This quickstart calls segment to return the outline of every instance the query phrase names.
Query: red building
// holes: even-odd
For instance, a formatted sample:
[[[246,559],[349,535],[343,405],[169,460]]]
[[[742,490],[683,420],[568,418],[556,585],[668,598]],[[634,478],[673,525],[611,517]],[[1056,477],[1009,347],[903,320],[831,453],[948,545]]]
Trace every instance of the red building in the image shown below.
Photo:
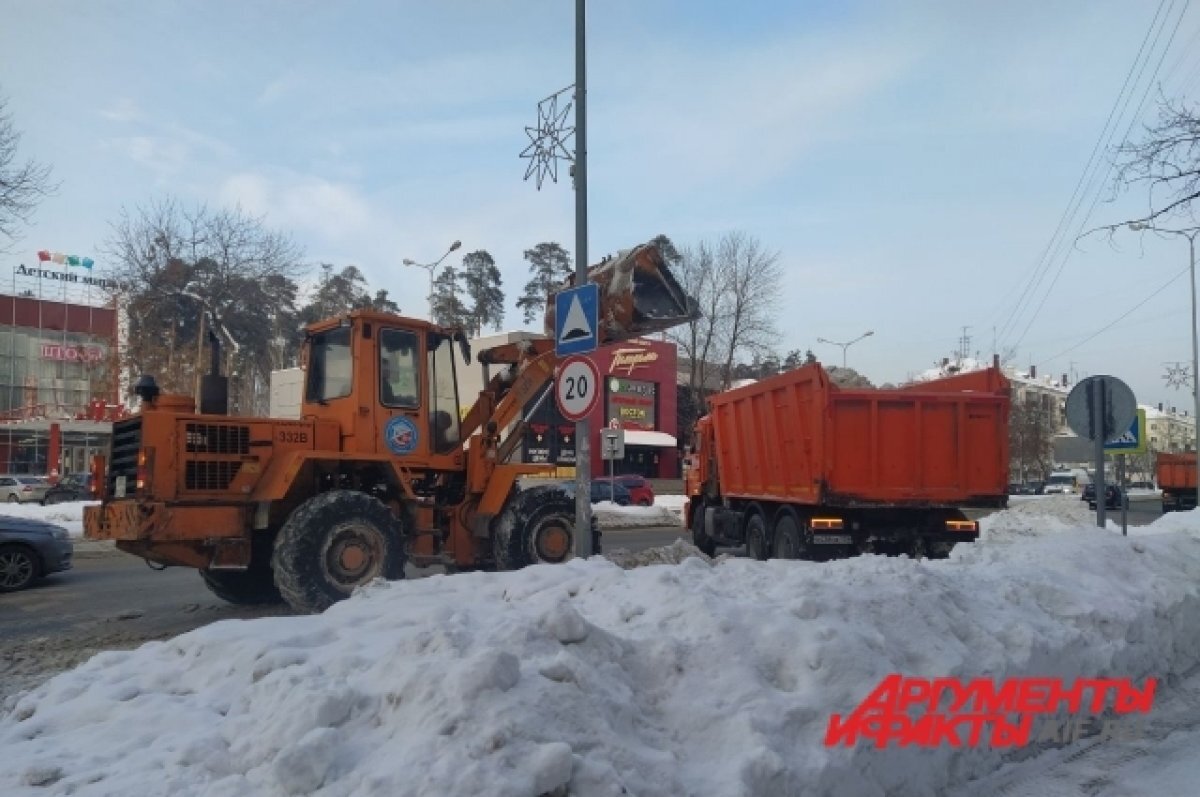
[[[625,459],[614,464],[614,473],[634,473],[653,478],[676,478],[679,473],[677,442],[677,350],[673,343],[647,339],[637,339],[599,349],[590,356],[602,375],[603,387],[596,407],[589,417],[593,436],[591,468],[594,474],[607,473],[607,464],[601,460],[599,430],[615,423],[625,430]],[[564,420],[551,397],[536,408],[530,418],[525,443],[525,461],[573,465],[575,461],[574,424]]]

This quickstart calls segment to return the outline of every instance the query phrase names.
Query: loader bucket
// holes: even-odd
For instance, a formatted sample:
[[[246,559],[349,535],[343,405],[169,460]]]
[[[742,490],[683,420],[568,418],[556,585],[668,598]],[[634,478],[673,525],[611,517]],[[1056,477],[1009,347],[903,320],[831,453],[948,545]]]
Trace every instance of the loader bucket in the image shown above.
[[[600,296],[599,318],[600,322],[599,339],[601,343],[613,343],[672,328],[699,317],[698,305],[694,299],[685,295],[656,246],[650,243],[628,249],[588,269],[588,281],[598,284]],[[546,333],[553,336],[555,326],[555,296],[551,295],[546,315]]]

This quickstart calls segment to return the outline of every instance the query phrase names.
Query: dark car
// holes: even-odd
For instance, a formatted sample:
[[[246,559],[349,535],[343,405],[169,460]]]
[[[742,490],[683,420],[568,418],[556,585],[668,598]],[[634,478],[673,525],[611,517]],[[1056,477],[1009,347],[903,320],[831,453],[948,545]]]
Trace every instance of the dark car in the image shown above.
[[[72,567],[73,545],[65,528],[34,519],[0,516],[0,593],[14,591],[26,588],[37,578],[56,572],[68,570]]]
[[[642,476],[634,474],[612,476],[612,480],[629,491],[632,504],[640,506],[650,506],[654,504],[655,496],[653,488],[649,480]],[[596,478],[593,483],[605,484],[609,482],[609,477]]]
[[[1128,496],[1123,490],[1114,485],[1106,485],[1105,490],[1106,499],[1105,504],[1106,509],[1121,509],[1123,504],[1128,507]],[[1088,485],[1085,491],[1085,499],[1088,501],[1089,509],[1096,509],[1097,505],[1094,485]],[[1086,492],[1090,489],[1090,493]]]
[[[90,473],[73,473],[64,477],[47,491],[42,503],[46,505],[75,501],[90,500],[92,496],[90,491],[92,478]]]
[[[618,483],[592,481],[590,485],[590,500],[592,504],[604,501],[611,501],[622,506],[629,506],[632,502],[632,497],[628,489]],[[571,497],[575,497],[575,481],[565,481],[560,484],[561,488]]]

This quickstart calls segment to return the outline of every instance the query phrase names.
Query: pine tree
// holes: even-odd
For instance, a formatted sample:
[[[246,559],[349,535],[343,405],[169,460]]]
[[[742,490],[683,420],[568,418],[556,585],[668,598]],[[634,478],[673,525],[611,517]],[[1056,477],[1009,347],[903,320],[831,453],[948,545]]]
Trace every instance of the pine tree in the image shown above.
[[[466,317],[468,330],[477,337],[486,325],[491,325],[498,331],[503,323],[505,295],[502,289],[502,277],[491,255],[485,250],[480,250],[463,256],[460,277],[468,305]]]
[[[531,323],[537,318],[541,317],[545,310],[548,296],[572,276],[574,269],[569,253],[556,242],[538,243],[540,244],[524,252],[524,258],[530,265],[531,278],[524,287],[522,296],[516,302],[518,308],[522,310],[525,323]]]
[[[435,278],[432,302],[432,316],[435,323],[445,326],[468,327],[468,309],[460,298],[461,289],[459,284],[460,278],[456,269],[449,265]]]

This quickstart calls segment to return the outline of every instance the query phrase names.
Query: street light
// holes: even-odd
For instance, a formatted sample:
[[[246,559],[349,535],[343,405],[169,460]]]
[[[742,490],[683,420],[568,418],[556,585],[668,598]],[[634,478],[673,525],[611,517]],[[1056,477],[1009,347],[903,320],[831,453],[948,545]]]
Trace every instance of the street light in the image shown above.
[[[429,273],[429,278],[430,286],[428,298],[429,310],[429,320],[433,322],[433,307],[435,276],[436,269],[448,255],[461,247],[461,241],[455,240],[444,254],[435,262],[426,264],[418,263],[411,259],[405,258],[402,262],[404,266],[425,268]]]
[[[1197,315],[1195,239],[1200,230],[1185,231],[1161,229],[1142,222],[1129,222],[1129,229],[1136,231],[1150,231],[1158,233],[1180,235],[1189,239],[1189,261],[1192,326],[1192,353],[1193,413],[1194,435],[1193,446],[1200,458],[1200,366],[1200,346],[1198,346]],[[1197,506],[1200,506],[1200,480],[1197,480]]]
[[[843,368],[846,368],[846,353],[848,348],[852,345],[874,334],[870,329],[862,335],[848,342],[843,343],[829,340],[822,338],[817,338],[818,342],[842,347],[843,351]]]

